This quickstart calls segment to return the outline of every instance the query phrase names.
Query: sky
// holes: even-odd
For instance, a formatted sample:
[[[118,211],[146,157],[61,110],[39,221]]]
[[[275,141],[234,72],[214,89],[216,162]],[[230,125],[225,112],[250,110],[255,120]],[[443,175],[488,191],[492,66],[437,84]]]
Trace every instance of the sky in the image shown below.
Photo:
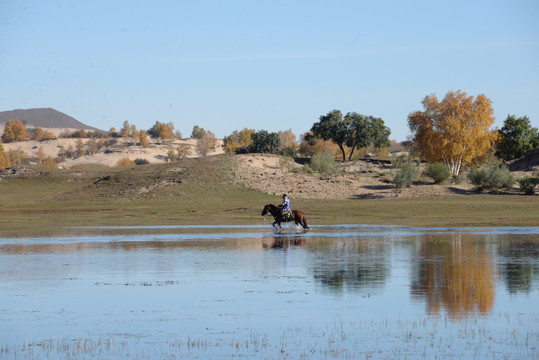
[[[196,124],[221,138],[244,128],[274,132],[290,129],[298,136],[308,131],[320,117],[335,109],[380,117],[391,130],[390,140],[404,141],[410,134],[407,124],[408,113],[422,109],[421,100],[434,93],[441,100],[448,91],[461,90],[474,97],[482,93],[491,100],[497,126],[501,127],[507,115],[528,116],[533,126],[539,125],[539,0],[397,1],[320,1],[314,0],[184,1],[88,0],[59,1],[0,0],[0,111],[48,107],[54,108],[88,125],[102,129],[121,128],[125,120],[141,129],[148,129],[157,121],[173,124],[187,138]]]

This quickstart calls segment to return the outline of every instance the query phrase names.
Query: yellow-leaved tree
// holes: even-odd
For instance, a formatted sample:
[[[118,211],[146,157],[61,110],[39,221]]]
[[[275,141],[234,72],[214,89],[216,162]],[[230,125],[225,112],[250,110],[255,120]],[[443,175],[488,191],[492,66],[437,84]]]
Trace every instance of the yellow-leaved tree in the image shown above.
[[[11,164],[9,156],[6,154],[2,145],[1,143],[0,146],[0,169],[2,169],[10,167]]]
[[[27,135],[26,130],[26,125],[22,121],[18,120],[8,120],[5,125],[4,132],[1,138],[2,142],[7,143],[21,141],[25,140]]]
[[[413,144],[415,148],[424,159],[430,161],[442,161],[448,166],[452,174],[459,175],[462,164],[469,164],[482,159],[491,149],[496,136],[495,131],[489,129],[495,120],[490,99],[481,94],[474,98],[459,90],[448,92],[443,100],[439,102],[435,94],[425,97],[422,102],[424,110],[410,113],[408,117],[408,124],[413,136]]]

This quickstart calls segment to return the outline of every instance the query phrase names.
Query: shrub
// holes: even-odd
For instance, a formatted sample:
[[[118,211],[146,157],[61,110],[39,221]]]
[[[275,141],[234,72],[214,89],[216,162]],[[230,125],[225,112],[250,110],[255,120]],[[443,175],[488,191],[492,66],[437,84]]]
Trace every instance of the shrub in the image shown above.
[[[284,156],[280,156],[279,159],[279,166],[284,169],[289,171],[293,171],[294,167],[294,162],[292,158],[290,157]]]
[[[294,158],[298,156],[297,151],[295,148],[291,147],[286,147],[280,151],[280,154],[283,156],[291,158]]]
[[[417,175],[419,171],[418,165],[415,162],[411,161],[407,162],[401,164],[397,172],[394,177],[393,182],[398,190],[406,187],[408,187],[412,184],[413,180]]]
[[[134,163],[137,165],[144,165],[149,164],[149,161],[146,159],[138,158],[134,160]]]
[[[58,164],[55,160],[55,159],[49,156],[50,157],[46,157],[43,161],[41,161],[40,165],[47,167],[56,168],[58,168]]]
[[[170,149],[167,153],[168,161],[171,162],[179,160],[179,156],[178,155],[174,150]]]
[[[325,174],[329,174],[337,172],[338,166],[335,160],[334,156],[326,152],[322,152],[320,153],[314,154],[312,158],[311,157],[310,168],[315,172]]]
[[[461,184],[463,180],[462,176],[460,174],[458,175],[454,174],[451,176],[451,180],[453,184]]]
[[[526,177],[524,178],[518,180],[518,181],[520,189],[527,195],[533,195],[535,192],[535,188],[539,183],[539,178],[535,177]]]
[[[135,166],[135,162],[134,162],[127,158],[122,158],[117,161],[116,166],[120,167],[123,166]]]
[[[483,169],[477,170],[473,166],[468,176],[469,180],[476,186],[478,190],[482,191],[483,190],[497,191],[503,188],[510,188],[514,185],[515,181],[509,170],[506,166],[493,166]]]
[[[419,171],[419,160],[403,155],[396,158],[392,163],[393,168],[398,170],[397,171],[393,179],[393,182],[398,190],[409,186],[412,184],[414,178],[418,175]]]
[[[450,169],[444,164],[439,162],[434,162],[436,163],[429,164],[427,167],[426,171],[426,175],[431,178],[434,182],[436,184],[440,184],[447,180],[451,175]]]

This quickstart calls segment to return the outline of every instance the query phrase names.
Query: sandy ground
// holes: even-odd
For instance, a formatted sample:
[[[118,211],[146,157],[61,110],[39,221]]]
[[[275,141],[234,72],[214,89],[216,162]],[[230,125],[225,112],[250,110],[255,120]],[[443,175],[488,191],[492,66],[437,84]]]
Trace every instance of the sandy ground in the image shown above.
[[[187,157],[196,157],[201,156],[196,150],[197,139],[174,140],[166,143],[152,143],[149,148],[143,148],[140,146],[128,146],[123,139],[119,139],[117,145],[107,150],[102,150],[92,155],[86,155],[59,163],[59,168],[70,168],[75,165],[83,165],[94,164],[112,167],[116,165],[119,159],[127,158],[133,161],[136,159],[144,159],[151,163],[162,163],[168,160],[168,151],[177,149],[179,145],[187,145],[191,147],[191,154]],[[26,156],[32,158],[36,158],[40,147],[45,155],[55,158],[58,157],[60,152],[67,149],[71,146],[76,149],[76,139],[54,139],[56,140],[34,141],[27,141],[2,144],[6,152],[12,149],[16,150],[19,149],[25,152]],[[215,150],[206,155],[214,155],[223,153],[222,145],[222,141],[220,140]],[[84,139],[84,144],[89,140]]]
[[[329,176],[312,175],[291,171],[280,166],[279,156],[260,154],[237,155],[236,180],[247,187],[276,196],[277,202],[284,192],[292,199],[358,199],[402,197],[430,197],[446,195],[463,195],[473,190],[469,183],[449,186],[435,185],[429,180],[421,181],[397,194],[391,182],[392,176],[392,169],[390,165],[363,161],[349,162],[342,164],[339,172]],[[303,165],[296,164],[296,168]]]
[[[448,195],[461,196],[473,192],[473,187],[467,180],[460,184],[436,185],[429,179],[423,176],[410,187],[397,192],[391,182],[394,174],[390,164],[362,161],[346,162],[340,165],[340,171],[332,175],[307,174],[301,169],[302,165],[295,163],[291,166],[282,166],[278,155],[256,154],[236,155],[235,181],[240,184],[276,197],[275,201],[279,201],[283,193],[287,193],[292,199],[365,199],[403,197],[431,197]],[[121,138],[116,145],[106,151],[102,150],[91,156],[86,155],[60,163],[59,168],[70,168],[76,165],[100,165],[114,167],[121,158],[136,159],[145,159],[152,163],[162,163],[168,161],[168,151],[177,149],[180,144],[191,146],[191,154],[187,157],[198,157],[202,155],[196,152],[197,139],[175,140],[166,144],[154,143],[148,148],[127,145]],[[35,162],[40,147],[46,156],[57,157],[60,152],[71,146],[76,149],[76,139],[58,139],[45,141],[29,141],[3,144],[6,152],[12,149],[20,149]],[[209,156],[223,153],[221,140],[215,150],[207,155]],[[513,172],[515,177],[530,176],[524,172]],[[292,171],[295,167],[299,171]]]

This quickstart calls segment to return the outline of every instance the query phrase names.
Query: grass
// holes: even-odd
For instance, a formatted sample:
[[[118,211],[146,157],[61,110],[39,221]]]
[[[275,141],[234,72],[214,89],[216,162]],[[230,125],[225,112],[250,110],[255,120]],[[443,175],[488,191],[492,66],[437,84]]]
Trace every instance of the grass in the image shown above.
[[[77,170],[40,169],[40,174],[0,179],[0,237],[39,235],[55,233],[60,229],[77,226],[208,224],[257,224],[264,221],[260,214],[264,203],[281,201],[278,197],[247,189],[234,183],[235,159],[225,155],[193,159],[186,159],[172,164],[146,165],[124,168],[101,168]],[[435,227],[476,226],[539,226],[539,203],[537,196],[473,194],[465,196],[347,200],[311,200],[293,199],[293,207],[305,211],[309,224],[357,223],[362,224],[386,224]]]

